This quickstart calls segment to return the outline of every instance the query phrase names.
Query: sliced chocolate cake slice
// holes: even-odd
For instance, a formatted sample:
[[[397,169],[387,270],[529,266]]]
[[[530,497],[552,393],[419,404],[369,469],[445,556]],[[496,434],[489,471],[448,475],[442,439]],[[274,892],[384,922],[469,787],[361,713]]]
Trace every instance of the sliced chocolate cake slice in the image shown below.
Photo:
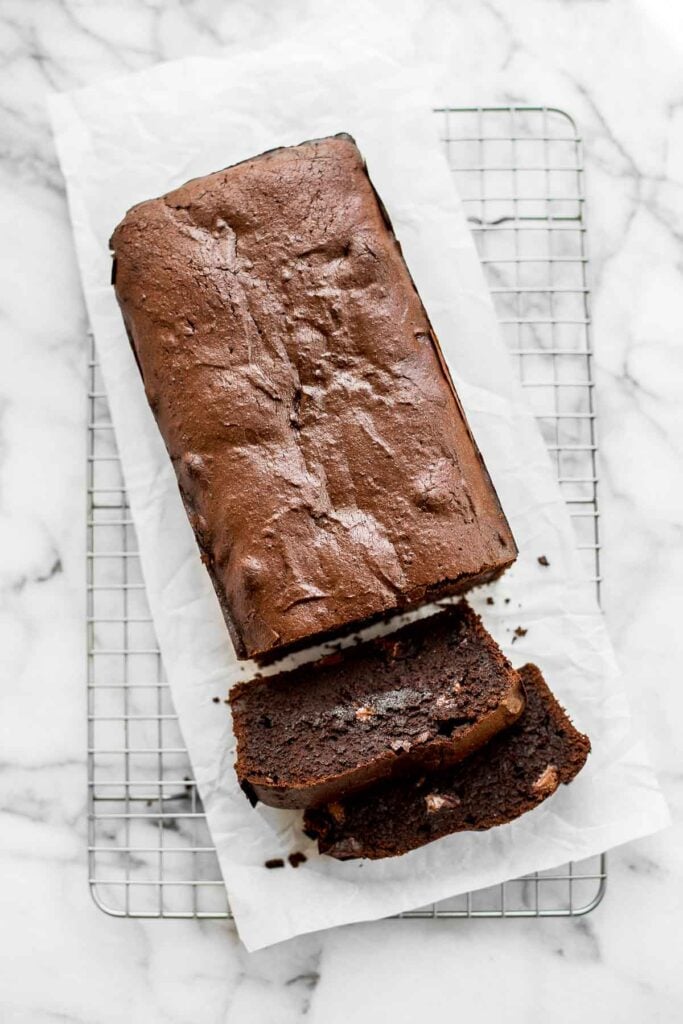
[[[584,765],[591,747],[588,738],[577,731],[533,664],[519,670],[527,697],[526,709],[516,724],[459,765],[436,775],[423,775],[412,784],[389,782],[347,799],[338,800],[305,813],[305,832],[317,839],[320,851],[341,860],[356,858],[379,859],[399,855],[454,832],[488,829],[512,821],[553,794],[560,784],[571,782]]]
[[[249,799],[278,807],[310,807],[354,793],[379,780],[438,770],[462,760],[520,717],[525,701],[519,677],[468,604],[463,601],[427,618],[409,624],[390,635],[344,649],[316,663],[234,687],[230,695],[237,746],[236,772]]]

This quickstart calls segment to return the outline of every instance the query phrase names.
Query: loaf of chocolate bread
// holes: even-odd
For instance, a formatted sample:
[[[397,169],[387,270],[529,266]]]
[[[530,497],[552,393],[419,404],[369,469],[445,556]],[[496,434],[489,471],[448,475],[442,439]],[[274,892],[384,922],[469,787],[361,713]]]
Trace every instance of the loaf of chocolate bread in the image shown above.
[[[577,731],[547,686],[538,668],[529,664],[520,670],[527,698],[526,708],[516,724],[490,741],[484,748],[453,768],[433,776],[425,774],[410,784],[392,781],[362,793],[306,812],[304,826],[308,834],[317,839],[320,851],[341,860],[356,858],[378,859],[399,855],[454,832],[488,829],[511,821],[552,795],[561,783],[569,783],[583,767],[591,747],[588,738]]]
[[[515,560],[516,547],[390,224],[353,139],[340,135],[273,151],[197,180],[131,209],[112,235],[113,283],[149,400],[176,472],[182,497],[240,657],[267,655],[386,613],[456,593],[496,577]]]
[[[380,779],[437,770],[461,760],[519,717],[525,704],[520,679],[472,609],[463,601],[429,617],[416,621],[389,635],[344,649],[319,662],[234,687],[230,695],[237,746],[236,773],[250,800],[281,807],[308,807],[348,795]]]

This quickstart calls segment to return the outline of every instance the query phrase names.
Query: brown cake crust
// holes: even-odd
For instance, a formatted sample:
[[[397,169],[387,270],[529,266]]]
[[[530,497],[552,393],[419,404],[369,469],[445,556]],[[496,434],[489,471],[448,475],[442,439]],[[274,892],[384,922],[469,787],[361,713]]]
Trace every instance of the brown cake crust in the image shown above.
[[[336,136],[273,151],[205,177],[131,209],[112,235],[113,282],[149,400],[177,474],[181,495],[240,657],[263,656],[385,613],[463,590],[498,576],[517,557],[514,541],[442,360],[434,334],[356,145],[348,136]]]
[[[496,736],[488,745],[455,767],[434,776],[423,776],[411,785],[391,782],[352,797],[306,812],[304,826],[307,833],[318,840],[320,852],[342,860],[360,858],[378,859],[400,855],[451,833],[488,829],[511,821],[551,796],[561,783],[568,784],[584,765],[591,747],[588,738],[577,731],[549,689],[536,665],[526,665],[519,671],[528,698],[525,711],[514,726]]]
[[[521,680],[471,608],[463,601],[429,617],[412,623],[391,634],[342,651],[318,662],[259,680],[238,684],[229,694],[237,743],[236,773],[249,799],[278,807],[303,808],[345,797],[379,780],[442,769],[465,758],[517,719],[525,707]]]

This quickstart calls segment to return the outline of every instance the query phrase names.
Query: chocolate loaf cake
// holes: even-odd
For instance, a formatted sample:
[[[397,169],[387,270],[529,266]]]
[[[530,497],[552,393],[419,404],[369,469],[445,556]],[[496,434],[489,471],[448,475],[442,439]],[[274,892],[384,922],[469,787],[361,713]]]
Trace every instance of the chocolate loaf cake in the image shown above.
[[[514,561],[517,550],[390,224],[352,138],[342,135],[275,150],[205,177],[131,209],[112,235],[113,283],[151,405],[174,466],[184,502],[239,656],[263,656],[394,610],[458,592],[496,577]]]
[[[345,649],[319,662],[234,687],[230,695],[237,746],[236,773],[249,799],[280,807],[308,807],[352,793],[377,780],[440,769],[461,760],[519,717],[525,704],[520,679],[471,608],[463,601],[432,616],[414,622],[387,636]]]
[[[552,795],[561,783],[569,783],[583,767],[590,749],[589,739],[576,730],[550,691],[537,667],[528,664],[520,672],[527,698],[526,708],[518,722],[458,766],[434,776],[423,776],[412,784],[389,782],[367,792],[305,812],[306,833],[317,839],[320,851],[338,859],[366,858],[377,859],[399,855],[454,832],[488,829],[511,821]]]

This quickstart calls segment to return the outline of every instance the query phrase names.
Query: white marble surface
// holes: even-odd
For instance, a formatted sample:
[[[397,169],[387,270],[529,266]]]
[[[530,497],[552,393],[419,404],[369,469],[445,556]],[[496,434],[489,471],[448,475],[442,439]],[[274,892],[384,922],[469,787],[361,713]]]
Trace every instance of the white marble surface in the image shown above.
[[[668,1022],[683,1020],[683,979],[679,970],[683,907],[681,712],[683,540],[683,339],[683,74],[674,36],[653,27],[631,0],[413,0],[409,3],[243,2],[132,0],[5,0],[0,8],[0,171],[3,193],[0,262],[3,371],[0,377],[0,934],[0,1020],[10,1022],[176,1022],[282,1024],[307,1019],[314,1022],[443,1020],[464,1012],[472,1020]],[[576,115],[586,142],[595,293],[593,306],[602,451],[602,524],[605,609],[633,701],[677,823],[670,831],[612,853],[608,896],[594,915],[578,920],[441,923],[390,922],[351,927],[248,956],[227,923],[121,921],[106,917],[91,904],[85,880],[84,566],[83,547],[85,320],[69,233],[63,188],[47,126],[44,95],[188,53],[228,53],[271,41],[296,19],[302,29],[334,46],[335,18],[344,16],[384,47],[410,31],[416,53],[444,61],[443,102],[519,101],[558,104]]]

